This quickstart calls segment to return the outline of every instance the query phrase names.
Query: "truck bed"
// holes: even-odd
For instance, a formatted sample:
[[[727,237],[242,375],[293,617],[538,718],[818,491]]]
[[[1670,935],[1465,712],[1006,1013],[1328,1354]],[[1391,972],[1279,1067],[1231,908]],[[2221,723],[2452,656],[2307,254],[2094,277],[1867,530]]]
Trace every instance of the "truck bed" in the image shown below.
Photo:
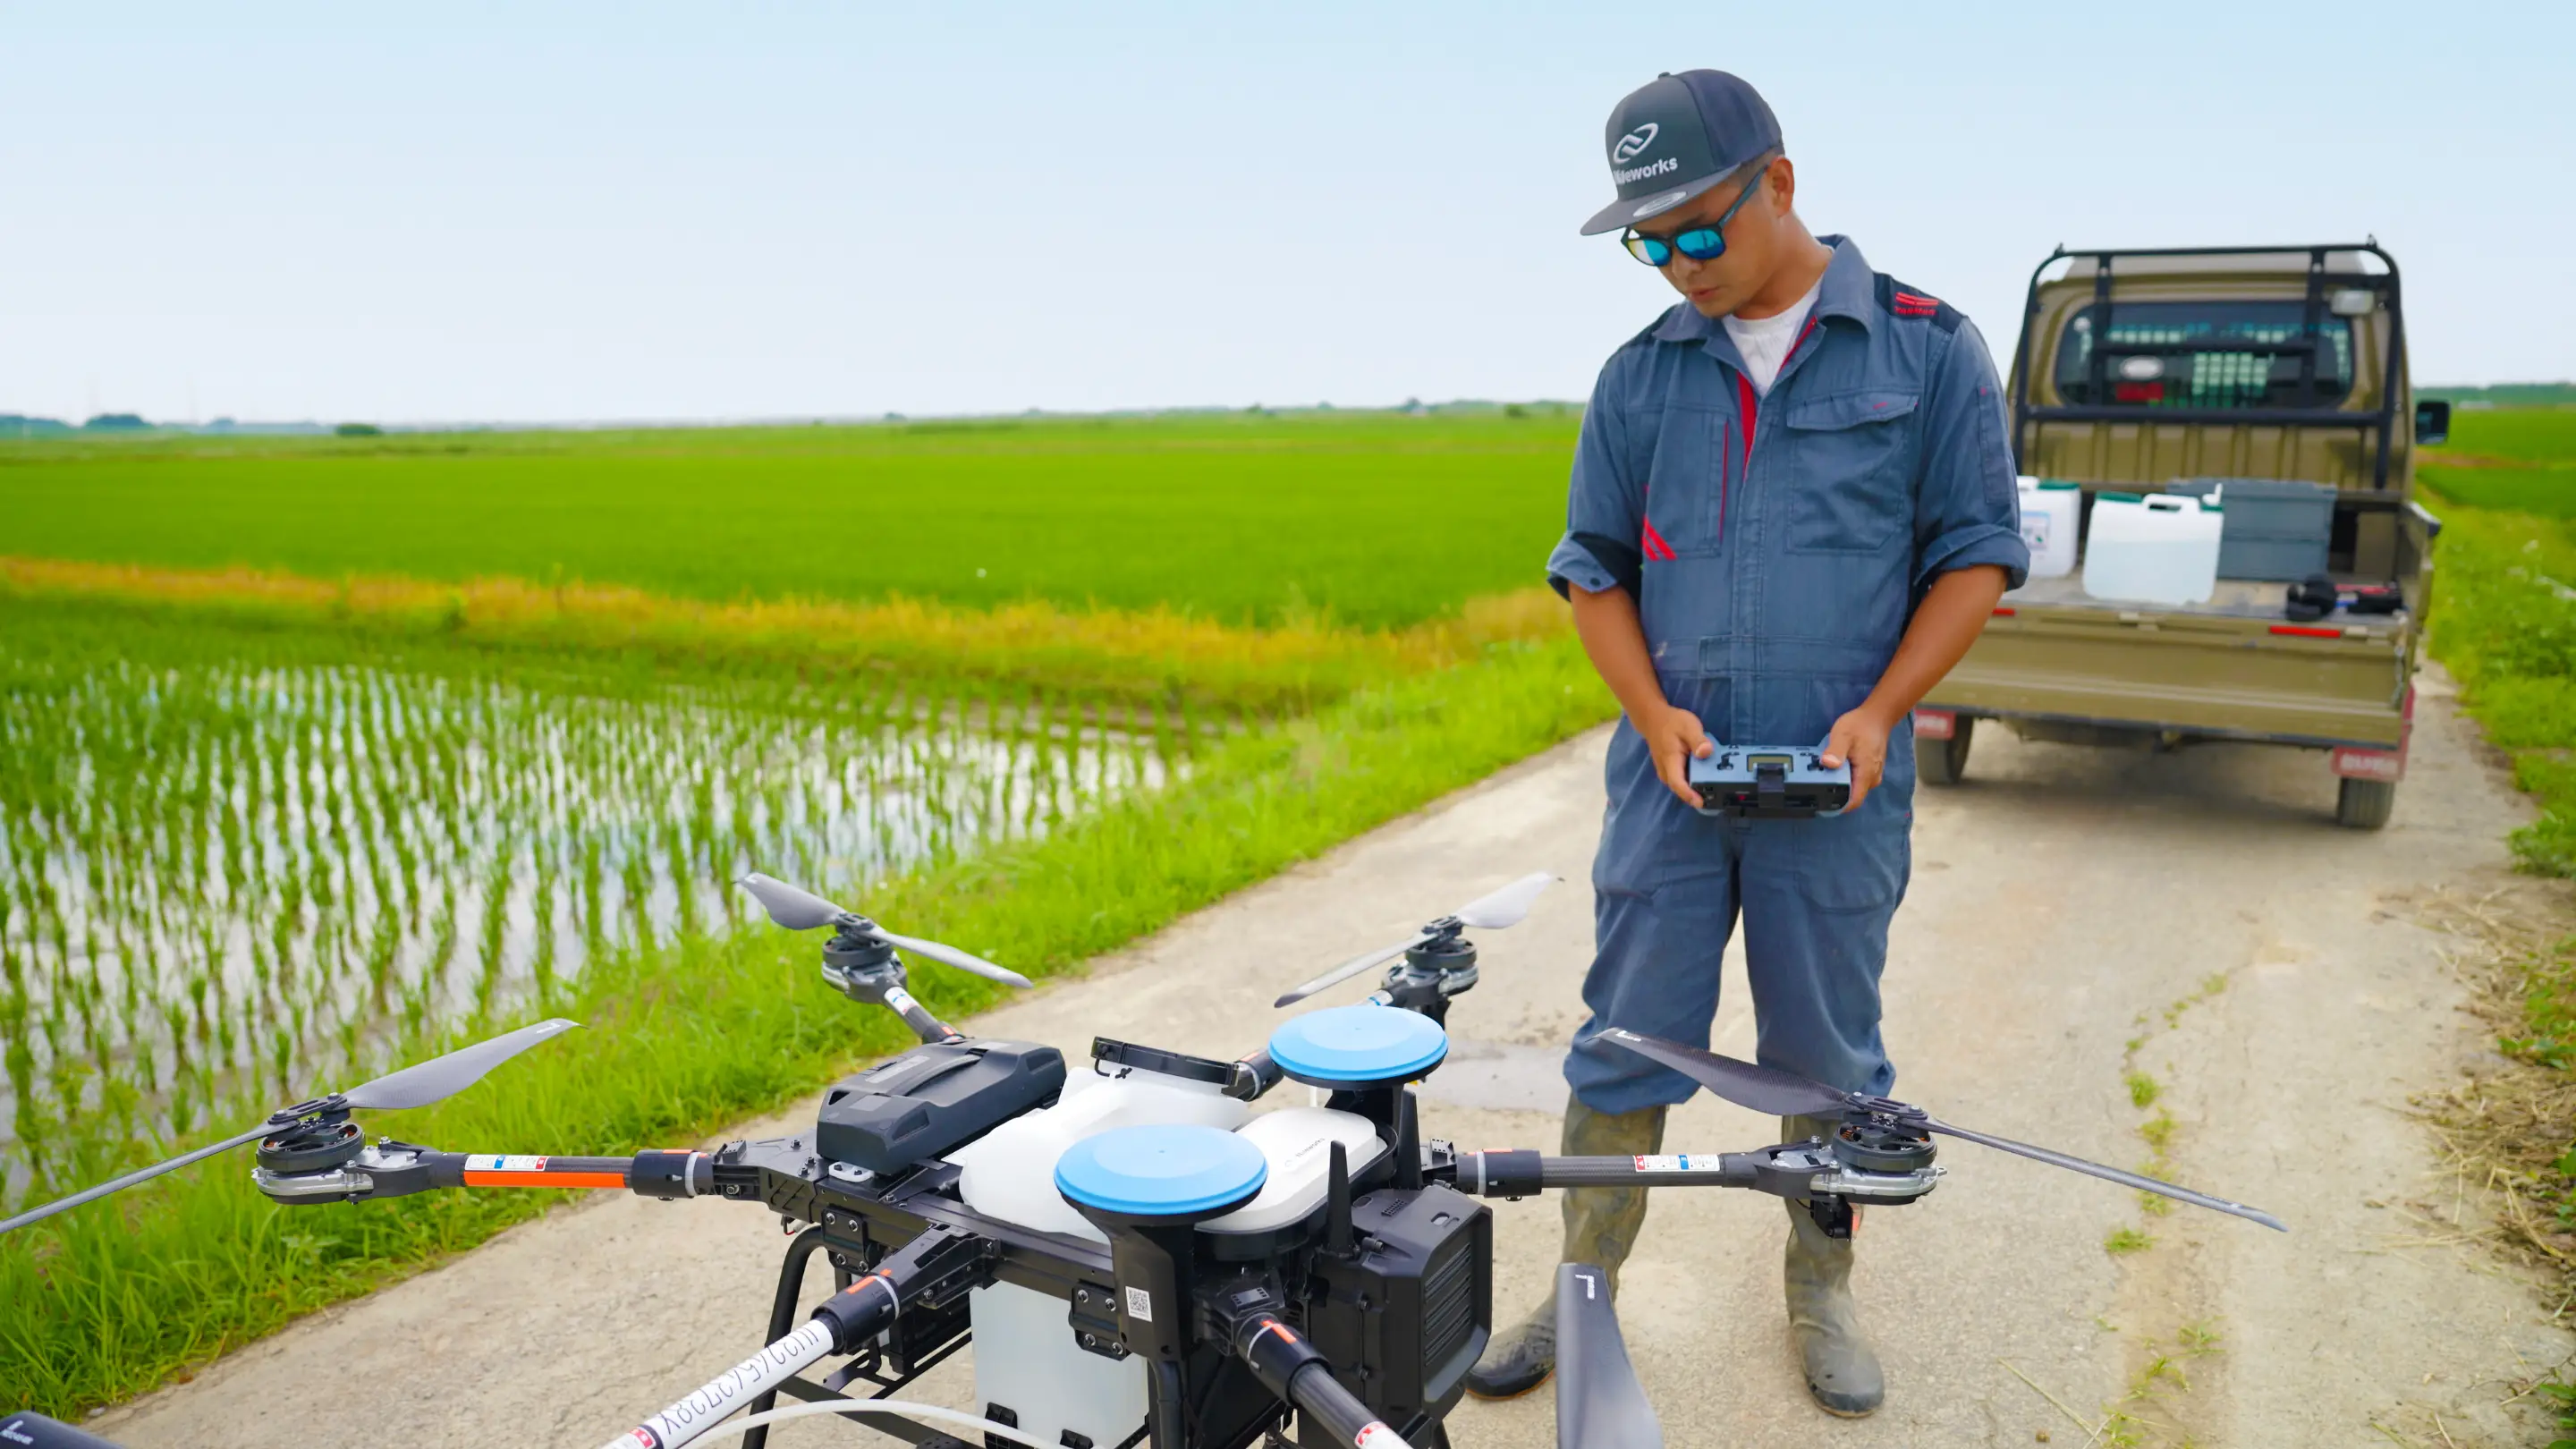
[[[2283,613],[2287,584],[2224,579],[2208,603],[2175,607],[2095,599],[2082,592],[2080,573],[2032,582],[2002,598],[1988,627],[1968,656],[1924,702],[1929,708],[2136,729],[2179,737],[2253,739],[2299,744],[2394,747],[2402,738],[2413,620],[2407,615],[2334,615],[2312,622],[2292,621]]]
[[[2204,603],[2187,605],[2144,604],[2096,599],[2083,591],[2080,570],[2059,577],[2030,580],[2023,588],[2006,593],[2001,606],[2059,607],[2259,619],[2269,622],[2290,622],[2284,613],[2289,585],[2284,582],[2219,579],[2212,599]],[[2380,623],[2400,616],[2335,616],[2334,623]],[[2372,582],[2355,576],[2336,580],[2343,584]]]

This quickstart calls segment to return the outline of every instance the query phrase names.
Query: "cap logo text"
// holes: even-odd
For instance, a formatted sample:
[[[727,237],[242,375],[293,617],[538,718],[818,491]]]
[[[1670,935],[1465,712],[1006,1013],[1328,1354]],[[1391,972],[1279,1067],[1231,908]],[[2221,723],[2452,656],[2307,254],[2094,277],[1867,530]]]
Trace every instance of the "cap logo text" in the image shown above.
[[[1641,154],[1652,144],[1659,132],[1659,124],[1650,122],[1621,136],[1613,148],[1611,159],[1615,162],[1629,161]]]
[[[1644,166],[1624,169],[1613,168],[1614,183],[1622,186],[1680,169],[1678,159],[1671,157],[1666,157]]]

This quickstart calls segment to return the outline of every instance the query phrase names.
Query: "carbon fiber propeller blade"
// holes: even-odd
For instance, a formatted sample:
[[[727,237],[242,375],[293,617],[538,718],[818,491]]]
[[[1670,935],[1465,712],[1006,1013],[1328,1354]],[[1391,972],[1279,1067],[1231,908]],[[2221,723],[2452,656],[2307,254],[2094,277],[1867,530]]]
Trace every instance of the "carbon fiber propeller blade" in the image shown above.
[[[260,1138],[271,1129],[264,1123],[235,1136],[131,1173],[24,1212],[0,1222],[0,1234],[98,1199]]]
[[[1274,1001],[1274,1008],[1288,1006],[1392,959],[1432,939],[1435,933],[1423,930],[1404,942],[1360,955],[1339,965],[1283,994]]]
[[[1463,926],[1481,929],[1504,929],[1523,921],[1536,898],[1555,877],[1541,871],[1528,875],[1461,907],[1442,920],[1454,919]],[[1428,926],[1404,942],[1359,955],[1286,992],[1274,1001],[1274,1008],[1284,1008],[1361,973],[1370,970],[1436,938],[1440,931]]]
[[[1607,1041],[1658,1062],[1692,1079],[1720,1098],[1758,1112],[1778,1116],[1839,1114],[1849,1102],[1849,1095],[1801,1076],[1613,1027],[1598,1034],[1594,1040]]]
[[[1525,919],[1534,901],[1554,879],[1553,875],[1537,871],[1459,909],[1455,915],[1465,926],[1482,929],[1504,929]]]
[[[1725,1100],[1771,1115],[1840,1115],[1847,1107],[1871,1101],[1794,1074],[1765,1067],[1612,1027],[1594,1039],[1607,1040],[1678,1071]],[[1914,1108],[1896,1104],[1925,1129],[2245,1219],[2285,1232],[2287,1225],[2269,1212],[2084,1159],[1952,1125]]]
[[[1021,988],[1029,988],[1034,984],[1021,974],[957,948],[934,941],[897,934],[880,928],[875,933],[877,937],[898,948],[988,979]]]
[[[474,1084],[500,1064],[535,1045],[579,1024],[567,1019],[550,1019],[492,1038],[371,1081],[342,1094],[352,1109],[393,1110],[430,1105]],[[273,1130],[270,1122],[264,1122],[241,1133],[0,1221],[1,1234],[257,1140]]]
[[[2287,1225],[2274,1215],[2257,1208],[2193,1191],[2156,1179],[2050,1150],[1958,1127],[1926,1115],[1923,1123],[1928,1130],[1969,1140],[2000,1150],[2256,1222],[2278,1231],[2288,1232]]]
[[[497,1066],[533,1046],[580,1025],[572,1020],[559,1018],[538,1022],[379,1078],[343,1093],[352,1109],[397,1110],[430,1105],[474,1084]]]
[[[839,906],[802,889],[754,871],[737,882],[756,896],[775,924],[793,930],[812,929],[831,924],[841,916],[849,913]]]
[[[1664,1441],[1656,1416],[1635,1374],[1615,1314],[1607,1275],[1590,1264],[1563,1264],[1556,1279],[1555,1320],[1557,1336],[1557,1444],[1563,1446],[1615,1446],[1619,1449],[1661,1449]]]

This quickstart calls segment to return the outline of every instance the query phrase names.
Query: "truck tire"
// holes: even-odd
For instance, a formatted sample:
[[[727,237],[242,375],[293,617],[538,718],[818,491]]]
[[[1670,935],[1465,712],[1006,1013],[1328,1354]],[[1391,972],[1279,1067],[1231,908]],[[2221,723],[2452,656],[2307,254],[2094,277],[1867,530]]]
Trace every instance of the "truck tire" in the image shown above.
[[[1923,783],[1947,787],[1957,784],[1963,779],[1970,752],[1976,720],[1972,716],[1960,715],[1955,718],[1954,734],[1946,740],[1917,739],[1917,777]]]
[[[2340,782],[2336,819],[2338,825],[2351,829],[2376,830],[2385,826],[2392,812],[2396,785],[2392,782],[2344,778]]]

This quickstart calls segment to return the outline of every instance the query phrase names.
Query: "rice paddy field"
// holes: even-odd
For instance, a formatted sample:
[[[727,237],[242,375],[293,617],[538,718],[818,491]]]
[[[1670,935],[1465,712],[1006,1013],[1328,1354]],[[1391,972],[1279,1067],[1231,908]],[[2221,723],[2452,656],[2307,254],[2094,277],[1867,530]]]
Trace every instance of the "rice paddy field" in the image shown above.
[[[835,996],[813,971],[812,944],[760,922],[731,882],[754,867],[825,890],[889,922],[1042,974],[1067,968],[1609,715],[1551,596],[1533,586],[1557,522],[1574,418],[1537,415],[1196,417],[717,431],[29,443],[0,446],[0,1215],[244,1127],[275,1107],[550,1013],[586,1023],[471,1093],[368,1126],[462,1150],[615,1151],[694,1140],[903,1043],[900,1023]],[[430,1194],[362,1207],[280,1209],[250,1190],[246,1159],[222,1158],[0,1240],[0,1379],[11,1401],[68,1414],[139,1391],[298,1315],[432,1262],[545,1205],[541,1195]],[[997,988],[916,963],[914,989],[941,1012],[968,1012]]]
[[[872,601],[898,595],[980,607],[1038,599],[1075,608],[1176,609],[1228,623],[1274,623],[1322,611],[1341,624],[1372,628],[1416,624],[1478,596],[1529,586],[1560,521],[1576,410],[1543,405],[1522,415],[1339,413],[1018,420],[624,433],[397,435],[374,438],[206,438],[0,444],[0,555],[204,568],[241,564],[327,578],[349,572],[451,582],[495,574],[545,581],[567,576],[683,598]]]

